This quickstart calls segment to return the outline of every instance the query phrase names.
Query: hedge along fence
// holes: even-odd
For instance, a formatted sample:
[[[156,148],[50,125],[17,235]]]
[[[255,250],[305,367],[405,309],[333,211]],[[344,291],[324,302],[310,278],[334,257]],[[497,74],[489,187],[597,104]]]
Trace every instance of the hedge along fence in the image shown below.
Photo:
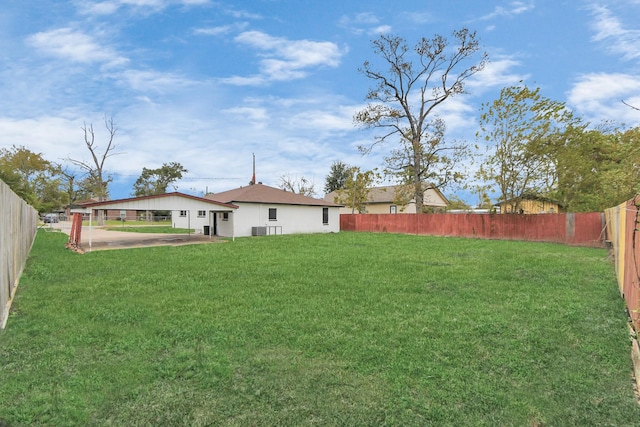
[[[38,212],[18,196],[0,179],[0,329],[5,328],[11,303],[17,287],[19,279],[36,235],[38,223]]]
[[[453,214],[449,213],[412,215],[408,214],[341,214],[340,219],[341,231],[350,231],[384,232],[494,239],[551,242],[582,246],[605,247],[604,232],[605,222],[603,213],[593,213],[543,214],[528,215],[512,214]]]

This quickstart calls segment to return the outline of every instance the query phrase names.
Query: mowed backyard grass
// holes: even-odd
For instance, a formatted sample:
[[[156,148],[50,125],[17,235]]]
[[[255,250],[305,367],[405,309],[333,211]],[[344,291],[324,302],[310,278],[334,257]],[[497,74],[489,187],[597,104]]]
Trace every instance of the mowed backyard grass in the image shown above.
[[[6,328],[0,335],[0,425],[29,425],[306,426],[310,425],[565,426],[639,425],[640,409],[634,396],[630,370],[630,345],[623,303],[619,295],[612,266],[605,250],[548,244],[385,234],[350,233],[243,238],[228,243],[102,251],[79,255],[63,248],[67,236],[39,231]]]

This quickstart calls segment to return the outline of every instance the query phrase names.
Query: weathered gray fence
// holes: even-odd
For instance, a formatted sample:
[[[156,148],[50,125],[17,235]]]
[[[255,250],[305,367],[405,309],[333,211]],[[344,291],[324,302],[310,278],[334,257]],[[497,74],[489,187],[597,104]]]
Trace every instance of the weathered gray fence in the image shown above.
[[[19,279],[36,235],[38,223],[38,212],[13,192],[4,182],[0,180],[0,329],[5,327],[11,303],[17,287]]]

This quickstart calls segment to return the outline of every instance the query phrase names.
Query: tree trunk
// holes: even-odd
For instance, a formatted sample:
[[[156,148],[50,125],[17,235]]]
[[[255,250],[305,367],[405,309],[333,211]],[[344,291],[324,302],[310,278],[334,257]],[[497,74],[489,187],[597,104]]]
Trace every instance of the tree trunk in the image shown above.
[[[423,213],[424,193],[422,189],[422,185],[420,173],[422,167],[421,160],[421,147],[420,140],[418,137],[417,141],[412,142],[413,152],[413,174],[414,194],[416,209],[416,213],[419,214]]]

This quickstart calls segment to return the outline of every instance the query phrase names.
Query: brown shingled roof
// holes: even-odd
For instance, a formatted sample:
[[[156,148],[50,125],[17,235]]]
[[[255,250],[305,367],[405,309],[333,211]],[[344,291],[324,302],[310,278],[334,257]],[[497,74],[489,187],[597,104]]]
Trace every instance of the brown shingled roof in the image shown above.
[[[366,203],[370,204],[381,203],[393,203],[396,195],[396,191],[401,190],[404,186],[396,185],[373,187],[369,189],[369,191]],[[427,184],[425,191],[431,189],[435,191],[441,196],[443,200],[447,201],[447,200],[438,189],[431,184]],[[325,195],[325,200],[333,200],[338,195],[338,191],[334,191]],[[411,195],[411,188],[409,191],[409,195]],[[409,198],[413,201],[413,197]]]
[[[141,201],[151,199],[157,199],[162,198],[175,197],[173,196],[184,198],[205,202],[211,204],[221,205],[232,208],[236,209],[237,207],[232,204],[221,202],[217,200],[198,197],[178,192],[170,192],[172,193],[167,193],[152,195],[128,198],[122,199],[110,200],[99,202],[98,201],[86,203],[83,202],[82,206],[91,207],[97,207],[105,205],[115,204],[124,202],[137,201]]]
[[[332,207],[339,207],[340,205],[323,200],[309,197],[258,183],[259,184],[250,185],[227,191],[205,196],[205,198],[224,203],[233,203],[237,202],[252,203],[287,204],[292,205],[323,206]]]

